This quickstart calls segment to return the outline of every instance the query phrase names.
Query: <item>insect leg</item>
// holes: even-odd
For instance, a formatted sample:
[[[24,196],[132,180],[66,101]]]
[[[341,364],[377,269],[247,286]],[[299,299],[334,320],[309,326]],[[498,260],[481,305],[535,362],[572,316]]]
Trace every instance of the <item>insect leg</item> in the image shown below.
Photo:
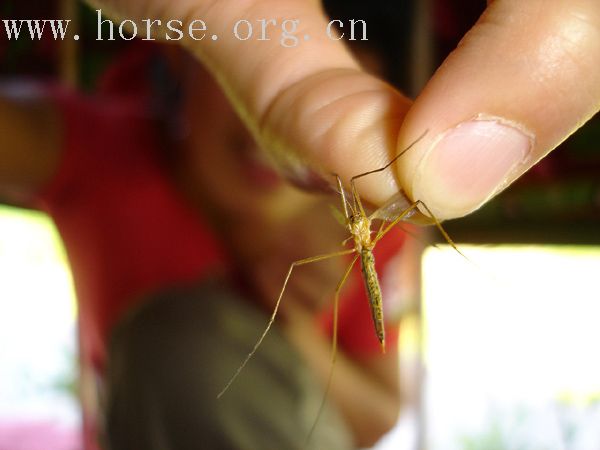
[[[381,228],[376,236],[373,240],[373,246],[394,227],[406,217],[414,210],[418,208],[420,202],[414,202],[404,210],[395,218],[384,228]]]
[[[376,236],[379,236],[382,232],[384,228],[386,222],[382,220],[378,231],[377,232]]]
[[[372,243],[375,244],[395,226],[412,212],[413,210],[418,209],[419,206],[423,207],[429,215],[433,222],[448,244],[463,257],[468,260],[468,258],[461,252],[445,230],[438,219],[433,214],[426,204],[420,200],[416,200],[392,221],[382,230],[377,234]]]
[[[440,222],[433,214],[427,205],[418,199],[415,203],[421,206],[426,210],[428,214],[433,220],[435,224],[439,231],[450,246],[462,256],[468,260],[468,258],[461,252],[445,230],[442,226]]]
[[[347,280],[354,265],[360,256],[356,255],[353,259],[336,288],[334,296],[333,321],[331,358],[331,363],[327,380],[325,391],[315,419],[307,436],[306,444],[308,444],[317,425],[319,419],[323,411],[330,388],[332,380],[333,373],[337,352],[338,315],[339,305],[339,298],[341,290]]]
[[[293,262],[290,266],[272,313],[266,327],[252,349],[222,390],[221,390],[217,396],[218,399],[227,391],[257,350],[263,341],[271,327],[275,319],[285,290],[293,270],[295,267],[331,258],[350,254],[355,252],[354,248],[331,253],[307,258]]]
[[[345,217],[347,220],[350,216],[350,210],[352,209],[351,206],[349,211],[349,206],[350,206],[346,197],[345,193],[341,179],[339,175],[335,174],[337,184],[338,184],[339,193],[341,197],[344,210]]]

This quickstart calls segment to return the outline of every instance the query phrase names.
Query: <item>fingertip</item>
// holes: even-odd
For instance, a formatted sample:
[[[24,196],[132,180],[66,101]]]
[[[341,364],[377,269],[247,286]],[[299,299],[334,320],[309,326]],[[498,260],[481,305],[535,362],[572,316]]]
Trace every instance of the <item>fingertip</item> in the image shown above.
[[[431,129],[430,133],[398,163],[398,177],[401,185],[411,199],[423,201],[439,219],[460,217],[475,210],[506,187],[552,150],[594,114],[600,107],[600,68],[589,55],[599,54],[600,3],[588,1],[572,2],[565,1],[545,2],[538,0],[528,2],[506,1],[494,2],[433,76],[408,113],[400,134],[400,148],[425,129]]]

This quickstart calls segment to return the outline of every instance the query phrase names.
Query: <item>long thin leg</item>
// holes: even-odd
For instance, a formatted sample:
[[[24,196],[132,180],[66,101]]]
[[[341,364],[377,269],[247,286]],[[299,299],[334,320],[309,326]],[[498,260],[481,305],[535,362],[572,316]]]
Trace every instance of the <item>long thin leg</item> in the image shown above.
[[[371,243],[374,245],[384,236],[395,226],[406,217],[414,210],[418,208],[419,202],[414,202],[409,206],[385,227],[386,228],[381,229]]]
[[[331,359],[331,363],[327,380],[325,391],[315,419],[313,423],[306,439],[306,445],[310,441],[324,408],[329,391],[331,386],[334,368],[337,355],[338,320],[339,300],[340,293],[354,265],[360,256],[356,255],[353,259],[336,288],[334,296],[333,321]]]
[[[274,321],[278,311],[283,295],[292,272],[295,267],[336,257],[350,254],[355,252],[354,248],[327,254],[307,258],[293,262],[290,266],[286,276],[281,290],[273,310],[266,327],[250,352],[224,387],[217,396],[218,399],[227,391],[257,350],[263,341],[271,327]]]
[[[341,179],[339,175],[335,174],[336,180],[338,185],[339,193],[341,197],[345,215],[347,221],[349,219],[350,215],[349,209],[348,207],[349,205],[347,200],[345,194],[343,186]]]
[[[384,228],[385,225],[385,221],[382,221],[380,225],[379,230],[377,232],[376,236],[379,236],[382,232]]]
[[[418,199],[415,203],[423,207],[434,221],[435,225],[444,238],[453,249],[466,259],[468,259],[458,248],[454,242],[442,226],[440,222],[433,214],[427,205]]]
[[[440,222],[433,214],[426,204],[419,200],[416,200],[391,222],[381,231],[377,234],[373,241],[373,245],[377,243],[378,241],[411,212],[421,206],[425,209],[444,238],[453,249],[466,259],[468,259],[459,249],[442,226]]]

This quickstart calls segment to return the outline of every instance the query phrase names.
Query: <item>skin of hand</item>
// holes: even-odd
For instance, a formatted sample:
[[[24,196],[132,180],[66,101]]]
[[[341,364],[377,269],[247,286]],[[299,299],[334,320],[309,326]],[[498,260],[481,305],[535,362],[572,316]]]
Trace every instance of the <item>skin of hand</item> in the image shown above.
[[[182,41],[216,76],[243,120],[261,146],[293,177],[310,179],[311,173],[339,173],[346,182],[353,175],[381,166],[427,130],[425,137],[398,162],[396,174],[386,173],[363,180],[358,185],[361,196],[375,204],[381,204],[401,188],[411,199],[424,201],[439,219],[457,218],[478,208],[540,160],[600,109],[600,3],[595,0],[569,0],[543,1],[495,0],[413,102],[373,76],[365,74],[340,41],[331,40],[324,34],[328,23],[317,1],[293,0],[183,0],[175,2],[164,0],[113,0],[94,4],[128,19],[181,19],[185,23],[201,17],[219,40]],[[269,18],[292,18],[300,21],[295,35],[311,37],[292,48],[285,48],[278,39],[240,41],[233,36],[232,26],[240,18],[252,23]]]

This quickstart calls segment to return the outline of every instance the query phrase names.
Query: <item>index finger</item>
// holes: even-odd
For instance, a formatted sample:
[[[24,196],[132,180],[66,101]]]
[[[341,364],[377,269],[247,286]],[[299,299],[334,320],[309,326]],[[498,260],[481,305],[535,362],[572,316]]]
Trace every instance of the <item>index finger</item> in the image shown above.
[[[217,39],[185,43],[213,72],[259,143],[269,152],[279,165],[290,171],[302,174],[306,166],[322,174],[337,173],[347,182],[353,175],[384,165],[394,156],[399,128],[411,102],[384,82],[364,72],[335,33],[318,2],[286,0],[202,2],[189,17],[203,17]],[[390,171],[376,179],[367,179],[358,186],[362,196],[376,203],[381,203],[399,190],[394,174]],[[271,35],[244,39],[234,33],[236,25],[247,34],[251,27],[255,33],[266,29]]]

